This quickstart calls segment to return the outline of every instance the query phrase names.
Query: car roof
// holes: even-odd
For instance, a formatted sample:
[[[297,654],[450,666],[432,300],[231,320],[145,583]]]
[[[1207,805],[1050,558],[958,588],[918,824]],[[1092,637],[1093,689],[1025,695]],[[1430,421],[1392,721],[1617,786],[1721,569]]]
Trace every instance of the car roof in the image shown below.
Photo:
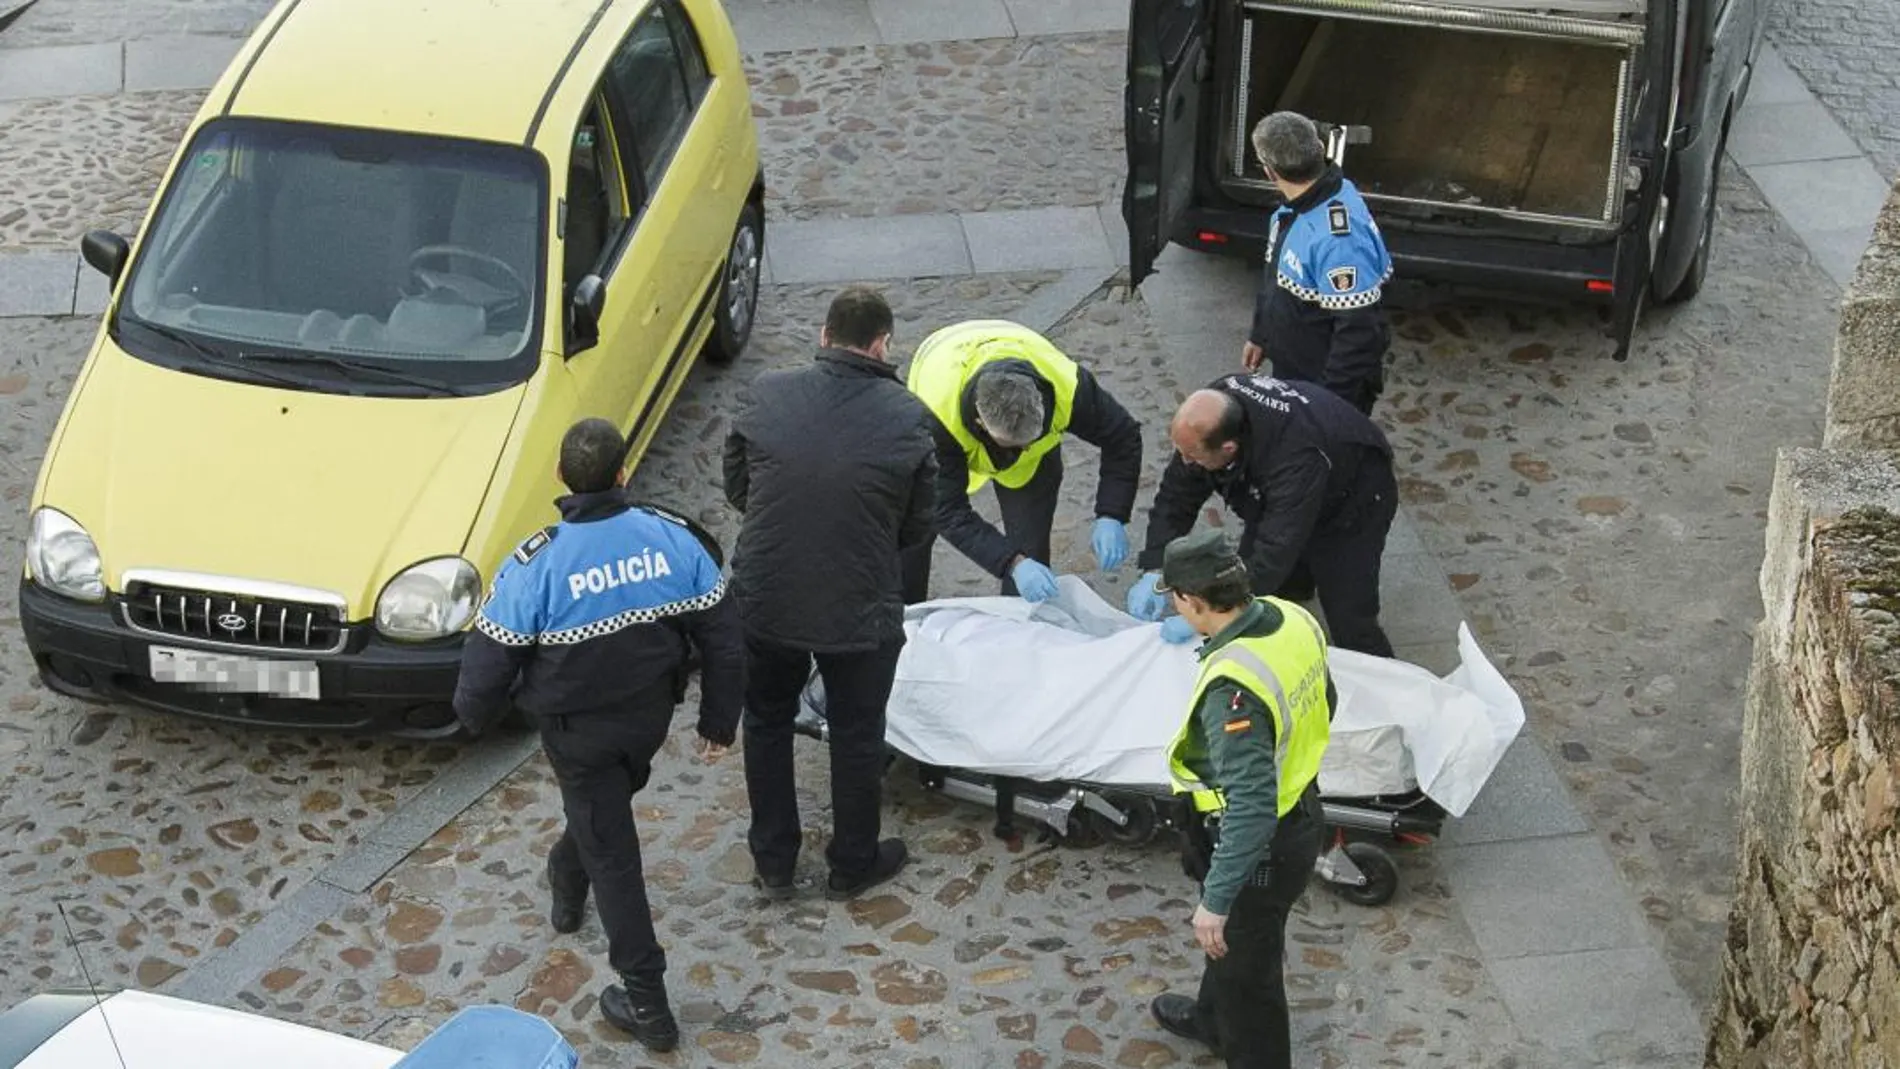
[[[301,1025],[216,1006],[139,991],[125,991],[103,996],[104,1015],[88,997],[80,1008],[72,996],[38,996],[0,1018],[0,1038],[16,1040],[10,1069],[121,1069],[121,1054],[130,1069],[271,1069],[389,1069],[404,1057],[401,1051]],[[39,1036],[4,1036],[5,1028],[42,1029],[48,1026],[55,1030]],[[49,1012],[35,1014],[31,1009],[44,998]]]
[[[386,129],[523,144],[580,43],[595,31],[619,36],[648,0],[284,0],[259,29],[224,109],[226,114]]]

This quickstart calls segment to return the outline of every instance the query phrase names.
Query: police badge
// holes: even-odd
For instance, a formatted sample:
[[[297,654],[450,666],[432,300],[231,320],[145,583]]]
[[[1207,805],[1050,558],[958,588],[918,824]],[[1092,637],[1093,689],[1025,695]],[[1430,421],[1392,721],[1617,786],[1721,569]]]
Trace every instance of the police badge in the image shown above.
[[[1351,266],[1341,266],[1328,271],[1326,276],[1336,293],[1347,293],[1353,290],[1356,282],[1356,269]]]

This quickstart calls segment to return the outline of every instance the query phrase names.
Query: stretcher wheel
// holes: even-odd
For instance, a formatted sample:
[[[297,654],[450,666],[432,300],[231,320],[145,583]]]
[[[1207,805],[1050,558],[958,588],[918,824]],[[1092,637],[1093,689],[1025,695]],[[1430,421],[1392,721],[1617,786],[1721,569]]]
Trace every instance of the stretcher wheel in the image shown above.
[[[1127,824],[1119,825],[1092,810],[1087,813],[1087,818],[1104,840],[1117,846],[1134,847],[1145,845],[1153,839],[1158,828],[1158,816],[1152,801],[1141,798],[1113,797],[1106,800],[1121,810],[1127,819]]]
[[[1342,883],[1333,885],[1336,892],[1348,901],[1361,906],[1376,907],[1388,903],[1395,895],[1398,885],[1397,867],[1383,849],[1368,843],[1354,842],[1345,845],[1343,849],[1347,856],[1366,878],[1367,882],[1358,886]]]

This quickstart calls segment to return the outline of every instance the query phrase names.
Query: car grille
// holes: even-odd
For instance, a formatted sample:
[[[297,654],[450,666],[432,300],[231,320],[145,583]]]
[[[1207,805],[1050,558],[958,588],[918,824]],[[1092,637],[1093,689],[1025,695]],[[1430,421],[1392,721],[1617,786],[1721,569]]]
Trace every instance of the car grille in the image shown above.
[[[128,625],[144,632],[267,649],[320,653],[340,651],[348,635],[340,612],[335,606],[148,584],[134,584],[128,589],[123,606]]]

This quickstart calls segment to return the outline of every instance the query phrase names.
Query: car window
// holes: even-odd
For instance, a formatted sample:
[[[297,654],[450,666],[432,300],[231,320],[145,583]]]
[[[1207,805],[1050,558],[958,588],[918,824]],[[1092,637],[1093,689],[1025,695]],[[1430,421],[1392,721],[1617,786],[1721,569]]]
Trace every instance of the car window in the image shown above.
[[[523,148],[399,133],[251,119],[218,119],[197,133],[161,199],[147,246],[133,266],[121,315],[164,329],[188,332],[238,351],[475,364],[511,361],[532,348],[538,306],[545,183],[533,155]]]
[[[634,27],[611,62],[608,77],[615,84],[632,127],[633,152],[648,190],[655,189],[690,123],[694,105],[670,21],[676,17],[665,3],[652,6]]]
[[[624,232],[630,212],[628,189],[619,159],[618,146],[600,97],[596,95],[576,130],[569,164],[564,225],[564,293],[571,296],[574,285],[590,273],[605,273],[606,264]]]
[[[233,149],[227,141],[209,145],[194,155],[191,166],[178,173],[173,194],[174,202],[169,211],[182,222],[168,230],[169,241],[160,249],[166,255],[176,254],[178,242],[195,230],[202,209],[213,193],[223,187],[233,170]]]
[[[694,106],[703,100],[711,79],[704,51],[697,33],[685,11],[669,0],[664,6],[681,62],[689,98]]]

